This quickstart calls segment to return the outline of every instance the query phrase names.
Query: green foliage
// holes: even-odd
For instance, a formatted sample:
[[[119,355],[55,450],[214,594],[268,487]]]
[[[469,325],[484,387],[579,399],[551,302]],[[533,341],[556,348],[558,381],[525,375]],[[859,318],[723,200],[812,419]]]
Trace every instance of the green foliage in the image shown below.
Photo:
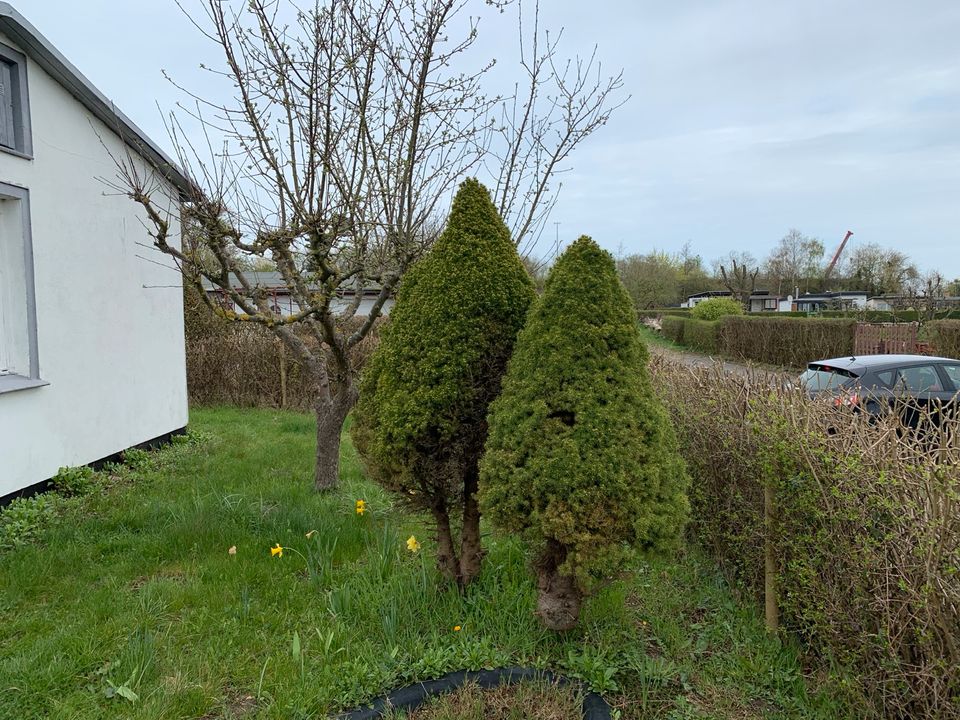
[[[661,320],[661,330],[664,336],[675,344],[684,344],[684,332],[686,321],[684,317],[668,316],[664,316]]]
[[[94,483],[93,479],[94,475],[93,469],[88,466],[81,466],[77,467],[61,467],[56,475],[52,478],[51,482],[54,490],[64,496],[70,496],[85,495],[93,489]]]
[[[695,351],[711,355],[717,354],[719,349],[718,345],[720,322],[699,320],[693,318],[684,320],[683,341],[686,346]]]
[[[960,359],[960,320],[938,320],[930,323],[926,326],[929,339],[936,353],[942,356]]]
[[[646,370],[647,352],[639,337],[630,300],[617,277],[612,257],[584,236],[567,249],[552,268],[541,301],[534,307],[520,336],[503,383],[503,393],[491,406],[490,433],[481,467],[481,505],[490,521],[505,530],[524,533],[537,546],[549,540],[565,546],[567,553],[560,572],[574,577],[583,591],[596,579],[617,571],[633,550],[654,551],[676,547],[687,515],[686,476],[669,419],[652,392]]]
[[[10,549],[26,544],[35,538],[42,529],[52,523],[63,506],[64,498],[54,493],[43,493],[30,497],[14,499],[9,505],[0,511],[0,549]]]
[[[805,367],[808,362],[819,359],[848,356],[853,353],[857,320],[756,316],[740,317],[728,316],[721,319],[718,343],[719,352],[727,357],[783,366]]]
[[[715,321],[722,317],[730,315],[744,315],[744,310],[742,304],[734,298],[721,296],[707,299],[696,304],[690,311],[690,315],[697,320],[710,321]]]
[[[532,283],[485,188],[473,178],[462,183],[453,204],[446,229],[431,251],[408,272],[398,293],[389,324],[364,374],[352,434],[369,470],[377,480],[420,507],[434,507],[435,501],[457,496],[464,468],[475,461],[482,448],[488,404],[498,392],[501,377],[534,294]]]

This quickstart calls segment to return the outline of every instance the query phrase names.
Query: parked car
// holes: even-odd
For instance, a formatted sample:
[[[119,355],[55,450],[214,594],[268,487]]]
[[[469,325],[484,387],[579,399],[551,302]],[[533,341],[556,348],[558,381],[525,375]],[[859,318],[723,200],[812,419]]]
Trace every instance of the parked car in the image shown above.
[[[960,360],[919,355],[870,355],[867,356],[828,359],[810,362],[798,381],[811,398],[829,398],[836,406],[847,406],[876,415],[894,406],[901,408],[904,424],[915,428],[920,414],[933,408],[936,415],[944,408],[956,409],[960,389]]]

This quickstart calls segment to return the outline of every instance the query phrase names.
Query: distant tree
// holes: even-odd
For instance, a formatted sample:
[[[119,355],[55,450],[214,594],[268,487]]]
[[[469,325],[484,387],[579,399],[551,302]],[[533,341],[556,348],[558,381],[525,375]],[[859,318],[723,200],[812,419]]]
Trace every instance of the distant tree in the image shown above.
[[[817,239],[805,236],[799,230],[791,229],[779,242],[764,262],[764,272],[773,289],[778,294],[793,294],[798,286],[804,292],[811,290],[811,283],[821,276],[823,271],[822,265],[825,249],[823,243]]]
[[[723,286],[738,300],[745,309],[749,308],[750,296],[756,291],[756,282],[760,269],[755,259],[748,253],[738,253],[731,252],[727,258],[717,261]]]
[[[446,228],[430,252],[411,269],[399,291],[387,328],[362,377],[360,397],[351,431],[360,455],[372,477],[408,504],[431,515],[437,531],[437,566],[443,576],[464,586],[479,574],[481,554],[477,493],[478,464],[486,437],[488,405],[500,391],[501,378],[534,294],[532,283],[486,189],[477,180],[466,180],[457,193]],[[459,509],[461,515],[460,550],[455,549],[450,517]]]
[[[851,253],[847,262],[846,280],[851,289],[863,290],[872,295],[889,294],[902,294],[908,291],[910,284],[916,281],[919,276],[918,270],[910,261],[908,256],[900,251],[884,248],[876,244],[870,243],[857,246]]]
[[[515,347],[500,397],[491,405],[489,436],[481,466],[481,503],[485,516],[499,528],[524,535],[532,548],[537,576],[539,617],[550,629],[565,630],[576,625],[583,597],[599,580],[621,571],[633,553],[665,551],[678,545],[687,515],[686,475],[669,418],[653,393],[646,368],[647,352],[639,336],[632,303],[617,277],[613,257],[583,236],[565,251],[551,270],[541,301],[534,306]]]
[[[960,297],[960,277],[947,283],[944,287],[944,292],[945,296],[950,297]]]
[[[693,318],[701,320],[714,321],[724,316],[731,315],[740,315],[744,314],[744,309],[742,304],[736,299],[729,297],[714,297],[697,303],[691,310],[690,314]]]
[[[636,308],[642,310],[665,307],[678,304],[681,299],[682,266],[677,258],[663,251],[654,250],[646,255],[631,255],[617,260],[617,267],[619,275]]]

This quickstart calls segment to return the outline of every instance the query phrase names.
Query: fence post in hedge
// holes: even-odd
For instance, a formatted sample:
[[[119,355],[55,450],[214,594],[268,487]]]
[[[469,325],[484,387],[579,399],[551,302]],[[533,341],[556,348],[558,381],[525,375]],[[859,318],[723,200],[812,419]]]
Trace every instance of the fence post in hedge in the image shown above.
[[[776,579],[777,565],[775,555],[773,537],[774,509],[774,493],[771,478],[766,478],[764,484],[764,588],[765,610],[765,625],[768,632],[774,634],[779,630],[779,620]]]
[[[287,407],[287,379],[286,356],[284,344],[280,340],[279,345],[280,352],[279,357],[280,383],[281,394],[280,403],[281,410]]]

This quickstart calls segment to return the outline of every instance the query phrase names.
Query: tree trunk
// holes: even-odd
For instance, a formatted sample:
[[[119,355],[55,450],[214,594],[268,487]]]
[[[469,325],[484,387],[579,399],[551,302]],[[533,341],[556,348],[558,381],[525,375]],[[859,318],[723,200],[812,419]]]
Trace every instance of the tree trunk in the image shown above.
[[[354,391],[352,386],[348,386],[332,397],[329,402],[319,401],[315,407],[317,422],[317,437],[314,487],[316,491],[321,492],[336,488],[339,483],[339,463],[342,428],[347,415],[353,407]]]
[[[436,506],[431,510],[437,532],[437,551],[436,560],[438,572],[449,581],[459,583],[459,569],[454,547],[453,539],[448,512],[446,506]]]
[[[548,540],[544,553],[536,562],[538,590],[537,615],[549,630],[564,631],[574,628],[578,621],[583,596],[572,576],[559,574],[558,569],[566,557],[566,547],[553,540]]]
[[[476,494],[478,490],[479,472],[478,466],[475,462],[466,472],[464,479],[464,492],[459,575],[459,580],[461,587],[466,587],[479,576],[481,566],[482,552],[480,533],[480,512]]]

